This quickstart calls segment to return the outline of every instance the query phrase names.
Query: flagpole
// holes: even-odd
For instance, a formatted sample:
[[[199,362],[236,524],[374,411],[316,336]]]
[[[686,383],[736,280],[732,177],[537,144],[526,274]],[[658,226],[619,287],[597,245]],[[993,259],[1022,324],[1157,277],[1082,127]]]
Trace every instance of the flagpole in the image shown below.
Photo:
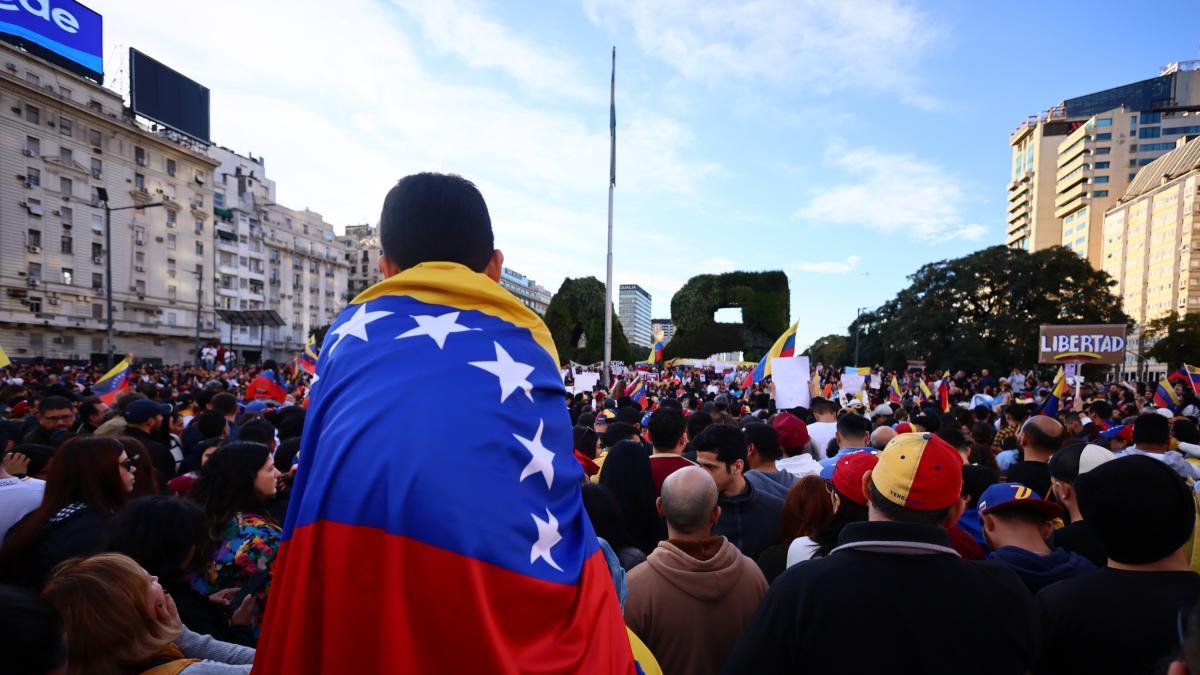
[[[608,194],[607,265],[604,308],[605,326],[603,364],[603,379],[605,388],[611,384],[612,316],[613,250],[613,201],[615,182],[615,45],[612,50],[612,66],[610,88],[610,178]]]

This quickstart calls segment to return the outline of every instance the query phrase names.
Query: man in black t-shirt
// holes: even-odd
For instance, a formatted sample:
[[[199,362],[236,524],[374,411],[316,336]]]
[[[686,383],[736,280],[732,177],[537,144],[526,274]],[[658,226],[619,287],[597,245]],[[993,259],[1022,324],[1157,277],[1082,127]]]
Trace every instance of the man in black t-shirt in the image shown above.
[[[1051,476],[1053,493],[1058,503],[1065,508],[1069,515],[1070,521],[1068,525],[1053,532],[1050,542],[1051,547],[1059,547],[1083,556],[1101,569],[1107,565],[1108,558],[1102,543],[1080,512],[1077,493],[1074,486],[1080,476],[1108,461],[1115,459],[1114,455],[1103,447],[1093,444],[1075,443],[1063,447],[1050,460],[1048,465]]]
[[[1170,656],[1179,643],[1179,615],[1200,600],[1200,576],[1190,570],[1185,547],[1194,530],[1195,508],[1192,490],[1168,465],[1146,456],[1130,456],[1109,461],[1080,477],[1075,486],[1082,515],[1103,544],[1109,558],[1108,567],[1090,575],[1053,584],[1036,596],[1042,618],[1043,651],[1035,672],[1059,675],[1075,673],[1152,673]]]

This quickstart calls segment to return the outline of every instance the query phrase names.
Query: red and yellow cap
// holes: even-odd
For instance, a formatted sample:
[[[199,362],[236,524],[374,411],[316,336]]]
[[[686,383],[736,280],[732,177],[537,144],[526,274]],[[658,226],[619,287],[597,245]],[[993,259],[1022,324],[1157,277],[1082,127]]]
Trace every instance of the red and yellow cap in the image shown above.
[[[959,453],[941,438],[929,433],[908,433],[896,436],[878,456],[878,462],[872,472],[872,483],[882,496],[900,506],[918,511],[934,511],[950,507],[961,498],[963,462]]]

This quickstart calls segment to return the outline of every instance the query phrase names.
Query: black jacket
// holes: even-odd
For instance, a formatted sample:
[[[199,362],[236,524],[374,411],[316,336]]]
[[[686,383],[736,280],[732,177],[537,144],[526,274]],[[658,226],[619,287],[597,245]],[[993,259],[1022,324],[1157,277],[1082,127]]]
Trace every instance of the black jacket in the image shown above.
[[[177,475],[175,460],[167,445],[161,442],[145,432],[133,426],[128,426],[124,434],[142,443],[150,454],[156,471],[159,475],[159,483],[165,487],[165,483]]]
[[[45,584],[54,568],[60,563],[73,557],[90,555],[105,550],[109,536],[109,522],[97,512],[82,502],[74,502],[57,511],[42,527],[38,541],[36,581],[39,587]]]
[[[994,563],[964,561],[952,550],[946,530],[935,526],[892,522],[861,522],[845,526],[831,555],[793,566],[776,579],[725,664],[724,673],[979,673],[1026,674],[1037,658],[1037,614],[1032,596],[1014,573]]]
[[[712,536],[724,536],[745,555],[756,560],[761,552],[780,541],[780,530],[779,525],[783,502],[777,497],[757,489],[750,481],[746,481],[746,489],[737,496],[720,495],[718,501],[721,510],[720,519],[712,531]]]
[[[257,641],[251,629],[246,626],[235,626],[230,624],[231,609],[211,601],[208,597],[193,589],[187,581],[181,576],[177,578],[160,578],[160,583],[176,604],[181,621],[190,631],[203,635],[208,635],[219,641],[254,647]]]

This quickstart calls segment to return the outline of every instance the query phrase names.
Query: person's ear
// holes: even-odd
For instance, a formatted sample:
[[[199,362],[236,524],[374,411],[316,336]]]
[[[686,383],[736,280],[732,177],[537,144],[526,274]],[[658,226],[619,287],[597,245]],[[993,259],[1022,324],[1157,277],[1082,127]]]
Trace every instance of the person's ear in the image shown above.
[[[484,274],[494,281],[498,283],[500,279],[504,263],[504,255],[500,249],[494,249],[489,262],[484,271]]]
[[[1049,522],[1043,522],[1039,527],[1039,534],[1043,540],[1048,540],[1052,534],[1053,528],[1052,524]]]
[[[951,507],[946,519],[943,522],[943,527],[948,530],[954,527],[964,512],[966,504],[965,500],[960,499],[954,502],[954,503]]]
[[[871,476],[874,470],[867,470],[863,475],[861,481],[861,488],[864,496],[868,496],[868,501],[870,501],[869,499],[871,483]]]
[[[379,269],[382,275],[386,278],[394,276],[401,271],[399,267],[385,255],[381,255],[379,261]]]
[[[661,497],[656,499],[656,508],[659,515],[665,517],[663,506],[663,501]]]
[[[710,528],[715,526],[719,522],[721,514],[721,507],[718,505],[714,507],[712,513],[710,517]]]

